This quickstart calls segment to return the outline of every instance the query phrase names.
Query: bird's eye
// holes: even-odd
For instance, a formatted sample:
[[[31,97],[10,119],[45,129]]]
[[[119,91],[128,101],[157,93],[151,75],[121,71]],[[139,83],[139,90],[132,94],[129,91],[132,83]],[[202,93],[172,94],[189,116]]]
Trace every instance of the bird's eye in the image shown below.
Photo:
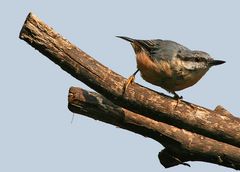
[[[195,58],[195,62],[200,62],[200,58]]]

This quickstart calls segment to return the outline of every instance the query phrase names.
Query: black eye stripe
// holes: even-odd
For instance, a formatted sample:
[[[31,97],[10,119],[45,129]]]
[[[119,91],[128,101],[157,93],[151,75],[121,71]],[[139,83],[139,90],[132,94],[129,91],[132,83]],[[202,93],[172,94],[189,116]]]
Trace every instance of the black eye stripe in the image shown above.
[[[180,56],[176,56],[179,58],[184,61],[188,61],[197,62],[205,62],[208,61],[204,58],[200,57],[189,56],[191,57],[187,56],[184,57]]]
[[[202,62],[206,60],[203,58],[197,57],[193,59],[195,60],[193,61],[198,62]]]
[[[208,54],[203,52],[197,51],[183,51],[179,50],[176,57],[184,61],[194,62],[199,63],[203,62],[206,63],[210,62],[212,59]]]

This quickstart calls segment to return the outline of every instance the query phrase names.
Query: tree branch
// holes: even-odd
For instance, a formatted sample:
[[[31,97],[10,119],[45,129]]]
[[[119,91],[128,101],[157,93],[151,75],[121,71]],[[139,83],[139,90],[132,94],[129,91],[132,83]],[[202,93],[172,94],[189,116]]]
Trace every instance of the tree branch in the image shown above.
[[[159,153],[159,158],[162,165],[167,168],[180,164],[187,165],[185,161],[202,161],[209,162],[236,169],[240,169],[240,149],[234,146],[211,139],[192,132],[169,125],[162,122],[159,122],[127,110],[116,105],[98,93],[90,92],[72,86],[69,91],[68,103],[68,107],[70,111],[90,117],[128,130],[153,139],[162,144],[166,148]]]
[[[240,147],[240,119],[235,117],[229,113],[226,113],[219,108],[215,111],[182,101],[176,106],[176,100],[164,95],[143,87],[137,84],[131,84],[123,95],[123,87],[126,81],[126,79],[101,64],[61,36],[34,15],[30,13],[27,18],[22,28],[19,37],[27,42],[58,65],[63,69],[79,80],[83,82],[110,100],[115,104],[139,114],[141,114],[155,121],[160,121],[184,130],[185,131],[191,131],[200,135],[207,137],[239,147]],[[169,151],[173,149],[168,149],[159,154],[163,156],[173,156],[175,152]],[[203,141],[202,144],[206,144]]]

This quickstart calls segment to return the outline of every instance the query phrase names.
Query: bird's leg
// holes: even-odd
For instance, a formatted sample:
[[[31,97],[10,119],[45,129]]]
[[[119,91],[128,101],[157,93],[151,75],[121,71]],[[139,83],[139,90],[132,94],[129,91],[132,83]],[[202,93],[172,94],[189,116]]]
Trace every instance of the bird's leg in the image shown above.
[[[127,80],[127,81],[124,86],[123,90],[123,94],[125,91],[131,83],[133,83],[135,79],[135,75],[138,73],[139,69],[137,69]]]

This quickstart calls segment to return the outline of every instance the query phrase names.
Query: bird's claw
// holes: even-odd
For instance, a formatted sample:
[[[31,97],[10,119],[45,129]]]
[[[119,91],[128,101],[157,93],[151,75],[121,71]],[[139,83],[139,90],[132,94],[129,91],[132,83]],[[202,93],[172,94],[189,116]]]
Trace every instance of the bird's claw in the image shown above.
[[[133,83],[135,79],[135,75],[131,75],[127,80],[127,81],[124,86],[124,87],[123,91],[124,90],[123,94],[125,92],[129,85]]]
[[[178,100],[177,101],[177,103],[174,109],[176,108],[183,98],[183,97],[178,95],[177,93],[173,92],[174,96],[174,99]]]

